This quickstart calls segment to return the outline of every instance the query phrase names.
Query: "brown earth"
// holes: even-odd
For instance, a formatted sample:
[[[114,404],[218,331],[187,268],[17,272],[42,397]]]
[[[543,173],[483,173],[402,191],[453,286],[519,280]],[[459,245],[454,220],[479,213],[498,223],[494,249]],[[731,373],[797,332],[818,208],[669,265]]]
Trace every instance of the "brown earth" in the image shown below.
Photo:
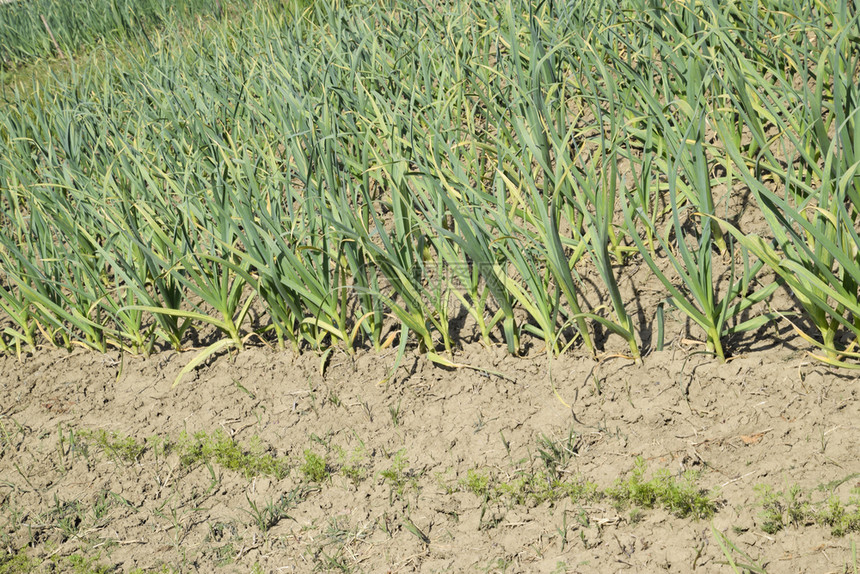
[[[36,571],[105,570],[268,572],[349,571],[376,572],[732,572],[714,532],[718,531],[769,572],[855,572],[858,560],[850,555],[857,532],[837,537],[823,524],[790,524],[775,534],[766,533],[761,484],[783,493],[797,485],[815,509],[833,494],[846,504],[860,483],[860,416],[857,379],[842,371],[833,371],[786,347],[757,350],[722,365],[677,343],[669,350],[649,354],[641,365],[616,356],[596,361],[573,353],[552,361],[550,381],[546,355],[512,359],[502,348],[466,347],[454,360],[483,369],[442,369],[416,354],[407,355],[391,382],[379,386],[393,365],[394,353],[332,354],[323,377],[319,357],[254,349],[212,361],[173,388],[174,377],[195,354],[167,352],[145,359],[83,352],[45,351],[23,359],[0,357],[0,544]],[[554,443],[561,453],[558,475],[567,482],[592,481],[602,490],[629,478],[639,456],[647,463],[646,478],[663,468],[679,481],[683,470],[697,470],[696,488],[709,490],[718,507],[713,519],[679,518],[671,510],[623,505],[606,498],[559,497],[552,501],[480,495],[466,485],[471,475],[507,485],[548,471],[540,452]],[[244,473],[210,460],[183,465],[179,451],[158,454],[149,437],[178,441],[182,432],[218,432],[260,455],[275,455],[288,469],[284,478]],[[95,440],[99,429],[116,433],[117,442],[129,436],[148,448],[125,457]],[[314,483],[302,469],[305,450],[326,458],[328,477]],[[277,502],[284,511],[261,526],[255,518]]]

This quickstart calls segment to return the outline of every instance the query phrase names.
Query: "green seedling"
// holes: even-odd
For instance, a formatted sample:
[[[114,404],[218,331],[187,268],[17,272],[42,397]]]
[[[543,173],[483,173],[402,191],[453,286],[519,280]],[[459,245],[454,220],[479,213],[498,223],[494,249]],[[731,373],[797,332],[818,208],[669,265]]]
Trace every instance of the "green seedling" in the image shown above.
[[[69,539],[77,535],[84,524],[85,513],[83,505],[80,501],[62,501],[55,492],[54,497],[54,507],[49,511],[45,517],[63,535],[64,539]]]
[[[398,402],[396,406],[390,404],[388,408],[392,423],[395,428],[399,427],[400,421],[400,417],[401,403],[398,399]]]
[[[565,467],[572,457],[577,455],[579,438],[571,428],[568,434],[567,438],[563,440],[555,441],[545,435],[538,438],[538,454],[545,466],[549,475],[555,478],[560,478],[561,474]]]
[[[252,517],[256,526],[264,534],[281,521],[286,518],[290,518],[288,511],[303,500],[307,493],[305,490],[298,489],[286,494],[276,501],[268,501],[262,509],[246,494],[246,498],[250,506],[250,510],[248,512]]]
[[[415,536],[425,545],[430,545],[430,538],[416,526],[412,521],[407,518],[403,518],[403,525],[406,530]]]

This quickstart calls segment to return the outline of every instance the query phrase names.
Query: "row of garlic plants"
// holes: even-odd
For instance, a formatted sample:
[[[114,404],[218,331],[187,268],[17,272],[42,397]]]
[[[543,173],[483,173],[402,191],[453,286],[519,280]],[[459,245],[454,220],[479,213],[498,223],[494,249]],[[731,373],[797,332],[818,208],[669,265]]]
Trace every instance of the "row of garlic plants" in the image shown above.
[[[224,6],[219,0],[5,0],[0,3],[0,69],[13,69],[43,58],[70,58],[97,45],[121,41],[150,42],[150,35],[167,26],[178,27],[196,18],[222,18],[229,8],[232,13],[244,8],[247,4],[241,0],[232,0]]]
[[[221,334],[197,358],[255,339],[301,350],[416,345],[438,363],[458,342],[452,319],[468,314],[484,342],[499,340],[514,354],[521,351],[523,334],[540,339],[553,354],[577,345],[598,353],[595,326],[621,337],[638,358],[644,322],[659,320],[659,312],[623,296],[618,281],[628,263],[644,263],[672,305],[699,328],[710,352],[724,360],[726,339],[783,315],[794,321],[830,364],[852,364],[860,331],[858,223],[860,201],[858,101],[860,9],[847,0],[833,6],[788,0],[662,3],[651,0],[390,2],[317,3],[301,11],[262,3],[191,38],[169,28],[117,59],[98,49],[63,78],[14,90],[0,106],[0,300],[4,317],[0,346],[18,351],[44,344],[149,352],[158,344],[182,349],[192,331],[207,325]],[[732,201],[745,193],[767,221],[769,231],[758,237],[738,228]],[[766,303],[781,284],[792,290],[798,309],[769,309]],[[600,305],[587,304],[585,268],[599,276]]]

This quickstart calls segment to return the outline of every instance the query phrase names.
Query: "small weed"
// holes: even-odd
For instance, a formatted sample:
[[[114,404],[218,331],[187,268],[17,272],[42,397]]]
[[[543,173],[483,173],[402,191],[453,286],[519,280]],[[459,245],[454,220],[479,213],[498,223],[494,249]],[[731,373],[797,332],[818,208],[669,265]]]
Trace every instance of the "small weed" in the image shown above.
[[[587,550],[591,548],[591,546],[587,539],[585,535],[585,531],[580,529],[579,534],[580,540],[582,543],[584,548]]]
[[[400,417],[401,403],[399,400],[396,406],[390,405],[388,410],[392,421],[393,426],[396,428],[400,425]]]
[[[478,531],[486,531],[494,529],[501,523],[504,518],[505,514],[503,511],[494,512],[487,512],[491,509],[489,504],[482,504],[478,524]]]
[[[477,470],[470,470],[460,484],[462,489],[486,500],[505,499],[512,505],[537,506],[547,502],[551,503],[564,499],[580,502],[608,499],[619,505],[632,505],[629,522],[634,523],[642,520],[642,508],[664,507],[680,517],[692,516],[699,518],[710,517],[717,509],[711,493],[695,488],[695,474],[688,474],[679,482],[666,471],[657,471],[649,481],[644,480],[646,468],[643,461],[639,460],[630,478],[618,481],[612,488],[600,490],[594,483],[580,479],[562,480],[556,476],[560,457],[549,445],[557,444],[544,441],[542,459],[546,464],[546,472],[521,471],[506,481],[501,481]],[[564,451],[574,444],[570,437],[565,443]]]
[[[54,522],[55,526],[62,534],[65,540],[71,538],[77,534],[83,524],[85,512],[82,504],[78,501],[62,501],[55,493],[54,498],[54,507],[48,514],[46,518]]]
[[[60,443],[61,461],[66,452],[87,455],[87,441],[95,443],[114,460],[129,463],[135,463],[147,452],[152,453],[157,463],[172,453],[178,453],[182,465],[186,467],[198,464],[208,464],[215,463],[229,470],[240,472],[248,478],[266,474],[280,480],[289,474],[289,464],[267,453],[265,447],[257,436],[252,437],[247,448],[241,446],[219,429],[210,435],[201,431],[191,435],[183,431],[177,441],[157,435],[150,436],[141,443],[133,438],[102,430],[73,432],[70,428],[64,437],[61,428]]]
[[[560,478],[562,470],[573,456],[576,455],[578,447],[578,438],[572,429],[568,433],[566,440],[555,441],[546,436],[542,436],[538,441],[538,450],[539,456],[546,467],[548,473],[554,478]]]
[[[220,542],[228,538],[234,539],[238,537],[238,530],[235,524],[231,522],[218,522],[209,525],[209,532],[206,537],[206,541]]]
[[[309,550],[316,570],[346,572],[352,572],[355,566],[356,552],[353,547],[368,536],[370,531],[366,529],[354,527],[344,520],[335,517],[329,519],[328,524],[317,539],[317,544]]]
[[[93,519],[96,524],[106,517],[107,513],[113,505],[115,501],[110,492],[102,490],[97,496],[92,506]]]
[[[185,466],[212,461],[227,469],[243,473],[247,479],[260,475],[272,476],[279,480],[289,475],[289,467],[288,463],[269,454],[264,453],[264,449],[258,437],[253,438],[249,449],[243,449],[235,441],[220,430],[216,430],[211,436],[202,431],[190,436],[184,432],[180,435],[178,443],[181,463]]]
[[[430,538],[414,524],[410,519],[404,518],[403,521],[403,525],[405,529],[419,539],[423,544],[428,545],[431,543]]]
[[[283,519],[290,518],[288,512],[305,500],[310,493],[318,490],[318,488],[304,486],[300,486],[281,496],[277,502],[273,501],[267,502],[265,506],[261,507],[251,500],[246,493],[246,498],[250,506],[250,511],[246,511],[252,516],[254,522],[261,532],[266,533]]]
[[[490,476],[473,469],[467,472],[467,477],[461,481],[462,487],[471,492],[480,498],[486,498],[490,492]]]
[[[73,428],[67,428],[64,435],[62,424],[58,424],[58,433],[59,437],[57,450],[60,463],[61,472],[64,473],[68,470],[66,466],[67,461],[75,461],[79,456],[83,456],[85,460],[89,463],[89,454],[88,447],[85,441],[80,439],[80,433],[76,433]]]
[[[460,488],[486,500],[503,498],[507,500],[509,504],[518,505],[536,506],[546,502],[553,502],[566,498],[577,501],[589,501],[603,496],[593,483],[578,480],[572,481],[564,481],[552,478],[546,474],[537,472],[519,472],[512,478],[506,481],[501,481],[477,470],[469,470],[465,479],[460,480]]]
[[[339,450],[340,465],[341,463],[340,473],[352,482],[356,488],[363,480],[367,478],[367,468],[365,465],[365,460],[367,455],[365,443],[359,439],[359,445],[354,448],[351,454],[347,458],[342,450]]]
[[[340,469],[341,474],[352,481],[353,486],[357,487],[367,476],[367,469],[364,465],[364,461],[366,454],[364,442],[353,450],[348,460],[344,460],[345,456],[341,454],[342,463]]]
[[[22,574],[34,571],[37,564],[28,555],[23,552],[11,555],[2,552],[0,555],[0,574]]]
[[[778,532],[785,526],[784,515],[784,510],[781,498],[779,494],[773,492],[771,487],[764,485],[758,485],[753,488],[758,494],[760,498],[759,502],[762,506],[762,510],[760,514],[762,530],[769,534],[774,534]]]
[[[808,495],[797,484],[784,491],[774,491],[770,486],[758,485],[755,489],[759,497],[758,503],[762,509],[759,515],[761,529],[768,534],[775,534],[790,524],[796,527],[814,524],[830,526],[832,535],[840,537],[852,532],[860,532],[860,489],[854,489],[847,503],[843,503],[837,496],[831,495],[822,503],[814,505],[807,501]]]
[[[50,563],[54,570],[72,574],[106,574],[116,571],[114,567],[97,563],[100,559],[100,554],[89,557],[76,553],[69,556],[53,556]],[[6,573],[0,566],[0,573]]]
[[[154,455],[157,461],[164,458],[171,453],[174,446],[174,443],[167,438],[159,435],[154,435],[144,440],[146,449]]]
[[[666,470],[657,471],[649,481],[644,480],[646,469],[645,460],[638,458],[630,479],[617,482],[615,486],[607,490],[606,494],[620,504],[628,503],[645,508],[661,506],[679,517],[709,518],[716,512],[716,505],[710,493],[695,487],[696,473],[686,473],[679,482]]]
[[[217,566],[225,566],[230,564],[233,562],[237,552],[232,542],[221,546],[215,547],[213,551],[215,562]]]
[[[330,470],[325,458],[317,454],[310,450],[304,450],[304,462],[300,468],[301,472],[309,481],[319,483],[326,481],[330,476]]]
[[[177,571],[167,565],[163,565],[157,569],[149,569],[145,570],[141,568],[137,568],[133,570],[129,571],[129,574],[175,574]]]
[[[755,574],[766,574],[765,569],[754,561],[751,557],[731,542],[727,536],[712,525],[711,531],[726,559],[726,564],[730,566],[736,574],[746,573]]]
[[[577,516],[577,522],[584,528],[590,528],[590,519],[585,509],[580,508],[580,510]]]
[[[324,448],[328,451],[332,448],[332,436],[330,433],[326,433],[325,436],[320,436],[312,432],[309,437],[310,441],[318,444]]]
[[[508,560],[504,558],[499,558],[494,561],[489,562],[486,566],[478,569],[483,572],[487,573],[494,572],[507,572],[509,567],[512,565],[512,561]]]
[[[119,494],[112,492],[107,493],[115,504],[119,505],[124,506],[132,513],[138,512],[138,509],[127,499]]]
[[[73,554],[60,562],[67,562],[68,568],[61,564],[60,570],[73,572],[75,574],[106,574],[112,571],[113,568],[105,565],[97,564],[99,557],[86,557],[79,554]]]
[[[188,517],[201,509],[193,507],[181,512],[182,507],[177,505],[171,505],[167,511],[164,510],[166,505],[171,501],[172,495],[158,508],[154,510],[154,514],[170,523],[170,527],[173,531],[173,544],[179,549],[180,545],[187,534],[190,527],[185,522]]]
[[[568,544],[567,536],[568,532],[567,519],[567,514],[563,512],[562,521],[562,525],[556,529],[560,538],[560,546],[559,551],[564,552],[565,548]]]
[[[435,482],[440,491],[446,495],[449,496],[456,492],[464,490],[470,491],[467,485],[468,481],[468,472],[466,478],[458,481],[452,481],[449,475],[452,471],[451,466],[442,471],[433,472]],[[472,472],[480,474],[475,468]]]
[[[502,430],[501,431],[500,429],[499,434],[507,455],[509,459],[511,455],[511,447],[510,443],[506,438]]]
[[[808,521],[811,510],[809,504],[802,500],[803,495],[799,486],[795,485],[789,489],[785,497],[786,502],[787,518],[789,522],[795,526],[799,526]]]
[[[409,463],[406,454],[406,449],[401,449],[392,457],[392,464],[390,468],[381,472],[380,475],[384,481],[389,483],[391,489],[390,494],[390,502],[396,496],[401,499],[409,488],[417,488],[417,480],[408,470]]]
[[[497,488],[498,493],[507,497],[514,503],[536,506],[545,502],[553,502],[566,498],[582,502],[602,497],[596,486],[590,482],[578,480],[572,481],[562,481],[537,473],[524,473],[517,478],[506,483],[499,484]]]
[[[246,492],[246,498],[251,509],[247,511],[253,518],[254,522],[261,532],[267,532],[270,528],[276,524],[279,519],[279,517],[270,516],[270,505],[268,504],[265,506],[261,507],[254,501],[250,497]]]
[[[239,380],[234,378],[232,380],[237,389],[249,396],[252,400],[256,399],[256,395],[241,384]]]
[[[824,509],[816,513],[814,517],[815,521],[829,526],[833,535],[841,537],[849,533],[860,531],[860,488],[852,490],[852,496],[847,505],[842,503],[836,496],[831,496],[827,504]]]
[[[341,467],[340,471],[345,477],[351,481],[354,487],[357,487],[367,476],[367,470],[362,466],[354,464],[349,464]]]
[[[310,404],[312,410],[317,417],[319,417],[319,411],[318,409],[316,393],[312,383],[309,379],[308,381],[309,393],[308,395],[310,400],[311,406]]]
[[[136,462],[146,449],[144,445],[140,444],[132,437],[126,437],[114,432],[109,432],[103,429],[95,431],[78,431],[78,435],[82,438],[93,441],[106,452],[115,460],[130,463]]]
[[[14,436],[5,425],[1,419],[0,422],[0,454],[4,453],[7,447],[12,446],[16,444],[21,441],[14,441]],[[19,429],[21,424],[18,424]]]

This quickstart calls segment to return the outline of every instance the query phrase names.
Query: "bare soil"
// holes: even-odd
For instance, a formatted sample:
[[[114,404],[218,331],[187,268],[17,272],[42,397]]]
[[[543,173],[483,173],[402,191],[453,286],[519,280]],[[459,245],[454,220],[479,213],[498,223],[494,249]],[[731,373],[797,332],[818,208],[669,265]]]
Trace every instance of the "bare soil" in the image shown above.
[[[640,365],[612,355],[598,361],[573,353],[549,362],[545,355],[513,359],[502,349],[471,345],[456,354],[455,361],[484,369],[442,369],[418,354],[408,355],[392,380],[380,386],[392,367],[395,353],[333,353],[322,375],[319,356],[253,349],[212,361],[174,388],[173,379],[194,354],[167,352],[147,359],[49,350],[23,359],[0,357],[0,541],[9,555],[26,555],[28,568],[46,572],[70,570],[70,557],[84,557],[91,571],[270,572],[346,571],[369,572],[732,572],[713,532],[718,531],[769,572],[854,572],[857,563],[850,553],[858,533],[836,536],[824,524],[790,524],[775,534],[767,534],[761,487],[784,493],[797,486],[813,506],[835,496],[847,503],[860,482],[858,384],[849,373],[832,371],[787,346],[758,350],[721,364],[678,343],[672,349],[649,354]],[[477,495],[468,478],[486,476],[501,484],[546,471],[540,449],[553,442],[567,452],[560,474],[567,481],[592,481],[602,490],[628,478],[639,456],[647,463],[647,476],[664,469],[680,480],[686,471],[697,470],[696,487],[709,491],[718,508],[712,520],[676,516],[668,509],[624,506],[605,499],[514,500]],[[215,434],[217,430],[252,452],[284,462],[287,476],[253,475],[212,462],[184,463],[178,451],[159,454],[150,437],[176,441],[182,432]],[[100,429],[148,446],[130,459],[92,442]],[[315,483],[304,470],[306,450],[326,459],[326,479]],[[264,513],[280,503],[280,514]]]

